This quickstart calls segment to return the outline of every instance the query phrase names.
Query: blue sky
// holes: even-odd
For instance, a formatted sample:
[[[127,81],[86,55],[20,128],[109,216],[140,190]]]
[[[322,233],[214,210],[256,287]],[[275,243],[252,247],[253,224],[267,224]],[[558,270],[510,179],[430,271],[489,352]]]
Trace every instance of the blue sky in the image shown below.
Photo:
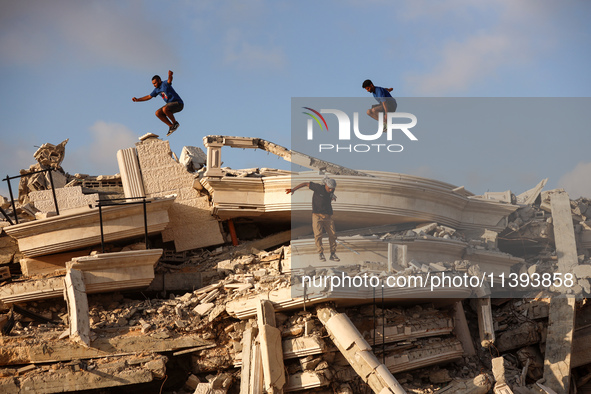
[[[164,139],[167,129],[153,114],[163,104],[160,98],[133,104],[131,97],[147,95],[152,89],[150,79],[155,73],[165,77],[169,69],[175,72],[173,85],[185,102],[185,108],[177,117],[181,126],[169,139],[172,149],[178,156],[185,145],[202,147],[202,137],[211,134],[258,137],[289,147],[291,143],[291,97],[368,97],[360,82],[369,77],[378,85],[394,88],[394,97],[579,97],[582,116],[590,95],[591,2],[583,1],[448,0],[234,1],[128,1],[1,0],[0,29],[0,69],[5,80],[1,104],[0,173],[3,178],[35,163],[32,155],[43,142],[56,144],[69,137],[63,169],[70,173],[117,174],[116,150],[134,146],[139,136],[152,131]],[[475,193],[507,190],[522,193],[543,178],[550,178],[547,188],[564,187],[574,199],[581,195],[591,197],[591,132],[584,116],[567,131],[559,129],[554,133],[511,130],[510,150],[476,130],[470,136],[449,134],[443,143],[464,149],[466,158],[442,149],[409,152],[384,169],[431,177],[464,187]],[[289,164],[261,152],[224,149],[223,163],[233,168],[272,167],[289,169]],[[489,145],[488,157],[498,156],[498,162],[480,159],[473,146]],[[7,196],[6,182],[0,183],[0,194]]]

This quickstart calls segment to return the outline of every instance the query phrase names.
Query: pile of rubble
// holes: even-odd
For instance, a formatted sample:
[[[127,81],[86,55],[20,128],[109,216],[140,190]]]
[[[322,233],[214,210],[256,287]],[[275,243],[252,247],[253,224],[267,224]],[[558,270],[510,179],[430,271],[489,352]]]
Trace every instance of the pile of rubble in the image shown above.
[[[309,226],[270,230],[284,218],[279,214],[261,221],[240,219],[250,211],[256,219],[264,209],[251,202],[261,193],[284,193],[285,171],[263,169],[235,170],[204,162],[211,156],[192,146],[176,161],[156,135],[149,135],[132,150],[118,155],[123,176],[106,177],[70,176],[53,190],[42,174],[32,184],[21,182],[19,199],[2,199],[0,250],[0,392],[13,393],[83,392],[89,390],[182,393],[230,393],[251,394],[288,392],[345,393],[551,393],[584,392],[591,384],[591,315],[586,299],[591,293],[591,199],[570,200],[562,190],[542,191],[545,182],[517,197],[509,192],[473,196],[459,187],[436,191],[463,202],[471,211],[465,214],[409,219],[371,227],[351,227],[338,233],[340,263],[317,262]],[[50,169],[60,172],[66,140],[59,146],[46,145],[36,154],[39,164],[31,172]],[[152,179],[159,171],[179,185],[176,195],[164,186],[169,179]],[[286,157],[290,152],[257,140],[251,146],[277,150]],[[243,188],[244,203],[231,201],[233,188]],[[214,233],[188,238],[184,232],[198,231],[201,225]],[[234,136],[229,143],[242,148],[253,141]],[[125,197],[140,199],[131,205],[117,204],[123,188]],[[220,150],[225,139],[217,137],[206,142]],[[259,236],[239,240],[247,228]],[[489,206],[500,212],[482,220]],[[133,188],[144,192],[142,197],[128,195]],[[268,192],[260,183],[273,178]],[[215,180],[207,170],[221,171]],[[279,211],[281,202],[268,203]],[[475,286],[468,278],[482,279]],[[59,202],[62,212],[52,212]],[[349,198],[344,191],[338,201]]]

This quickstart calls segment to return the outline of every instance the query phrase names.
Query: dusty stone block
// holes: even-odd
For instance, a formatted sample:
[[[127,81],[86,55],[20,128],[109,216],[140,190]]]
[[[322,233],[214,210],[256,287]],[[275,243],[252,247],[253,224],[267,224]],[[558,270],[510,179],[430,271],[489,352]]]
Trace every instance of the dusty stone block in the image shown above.
[[[205,315],[213,308],[214,308],[215,304],[211,303],[204,303],[206,304],[201,304],[195,307],[193,310],[194,313],[200,316],[204,316]]]
[[[148,369],[156,379],[162,379],[165,377],[166,373],[166,368],[165,361],[166,363],[166,358],[161,358],[159,359],[150,361],[145,364],[144,363],[144,368]]]
[[[56,188],[55,190],[56,198],[58,203],[58,207],[61,213],[71,209],[86,207],[90,205],[95,205],[99,197],[97,193],[93,194],[82,194],[82,186],[74,186],[76,187]],[[33,191],[28,194],[30,201],[34,204],[35,208],[44,213],[53,212],[56,210],[53,198],[53,192],[50,190],[45,190],[41,191]]]
[[[582,265],[583,264],[575,266],[572,270],[572,272],[576,277],[580,279],[591,278],[591,265],[586,265],[588,264]]]
[[[495,379],[498,384],[501,384],[506,383],[505,370],[505,359],[502,357],[496,357],[492,359],[492,371]]]

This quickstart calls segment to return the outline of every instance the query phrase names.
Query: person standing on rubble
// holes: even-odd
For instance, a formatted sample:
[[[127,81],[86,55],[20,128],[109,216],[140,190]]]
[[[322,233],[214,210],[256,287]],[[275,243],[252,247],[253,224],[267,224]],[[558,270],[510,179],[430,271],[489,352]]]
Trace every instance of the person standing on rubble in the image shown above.
[[[169,70],[167,81],[162,81],[160,76],[156,75],[152,78],[152,82],[154,89],[150,94],[139,98],[133,97],[131,101],[136,102],[147,101],[160,94],[166,103],[165,105],[157,110],[155,114],[160,120],[169,126],[168,136],[174,132],[179,127],[179,123],[175,119],[174,114],[183,110],[184,106],[183,101],[172,86],[173,72]]]
[[[334,222],[332,217],[333,213],[332,205],[332,201],[336,200],[334,193],[336,186],[336,180],[329,178],[325,178],[322,184],[311,182],[302,183],[296,186],[292,189],[286,189],[286,194],[292,194],[297,190],[303,187],[307,187],[314,192],[312,199],[312,220],[315,242],[320,261],[326,261],[322,241],[323,230],[326,231],[328,237],[330,250],[330,255],[329,259],[332,261],[340,261],[336,254],[336,235]]]
[[[388,112],[395,112],[397,108],[397,103],[390,93],[394,88],[385,88],[374,86],[371,80],[368,79],[363,82],[362,86],[367,92],[372,93],[378,104],[372,106],[367,112],[369,116],[378,121],[379,113],[383,113],[383,132],[387,132],[387,120]]]

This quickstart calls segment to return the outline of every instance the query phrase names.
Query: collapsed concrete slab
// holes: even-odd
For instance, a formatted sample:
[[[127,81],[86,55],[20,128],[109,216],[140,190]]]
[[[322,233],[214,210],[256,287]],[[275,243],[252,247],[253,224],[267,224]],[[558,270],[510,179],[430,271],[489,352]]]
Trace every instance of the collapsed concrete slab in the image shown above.
[[[313,238],[296,239],[292,241],[294,252],[293,260],[295,267],[310,266],[335,266],[357,264],[364,261],[381,262],[384,270],[388,270],[389,252],[390,245],[404,248],[404,253],[397,259],[396,264],[403,269],[409,266],[409,262],[414,261],[420,263],[452,263],[459,260],[469,260],[471,264],[478,265],[483,272],[492,273],[495,277],[502,274],[509,276],[511,267],[524,262],[524,260],[503,252],[474,248],[465,241],[428,236],[414,237],[403,236],[395,237],[387,236],[381,237],[374,236],[346,236],[337,238],[341,246],[338,247],[340,262],[320,262],[315,259],[316,249]]]
[[[71,343],[66,340],[57,340],[55,333],[48,333],[40,335],[36,338],[15,336],[4,337],[2,346],[0,350],[0,365],[4,366],[35,363],[62,362],[79,359],[94,359],[122,355],[157,352],[169,352],[200,347],[212,346],[212,342],[193,335],[180,336],[171,333],[155,332],[150,335],[143,335],[139,328],[121,327],[115,330],[111,329],[92,329],[96,336],[89,347]]]
[[[114,291],[120,291],[126,289],[146,288],[154,278],[154,266],[162,254],[162,249],[145,250],[98,254],[76,258],[67,263],[67,268],[82,271],[87,294]],[[61,297],[64,290],[64,282],[62,276],[50,278],[45,278],[20,282],[16,282],[0,287],[0,301],[6,304]]]
[[[329,291],[330,283],[327,287],[309,288],[305,290],[301,286],[297,288],[286,287],[262,292],[258,294],[240,297],[228,302],[225,309],[229,315],[244,319],[250,318],[256,314],[256,309],[260,299],[267,299],[273,302],[276,311],[287,311],[302,308],[329,301],[334,302],[342,306],[363,305],[373,298],[373,288],[362,288],[357,287],[345,288],[335,288]],[[433,292],[428,288],[415,288],[411,287],[399,288],[385,287],[384,292],[384,302],[402,301],[406,299],[421,298],[430,298],[437,297],[452,301],[469,297],[471,290],[464,287],[442,287]]]
[[[333,203],[334,219],[340,229],[358,228],[408,222],[435,222],[458,229],[475,230],[491,230],[500,231],[506,227],[508,215],[516,210],[519,206],[490,200],[482,200],[454,192],[455,186],[429,179],[401,174],[381,172],[368,172],[371,176],[349,176],[343,175],[333,176],[339,185],[338,200]],[[296,227],[309,222],[311,215],[311,197],[305,193],[286,195],[284,190],[296,184],[310,181],[321,183],[323,178],[316,173],[307,173],[303,172],[289,176],[253,178],[219,177],[204,177],[199,184],[206,189],[212,197],[212,202],[216,215],[222,218],[260,216],[264,214],[271,218],[281,219],[280,212],[291,213],[292,222]]]
[[[460,342],[454,338],[447,338],[445,339],[423,340],[419,341],[417,347],[401,354],[387,355],[384,364],[392,374],[404,371],[411,370],[441,363],[445,363],[460,359],[464,351]]]
[[[167,357],[155,354],[142,357],[135,356],[96,360],[89,362],[75,362],[61,367],[55,364],[53,369],[48,366],[38,367],[22,375],[12,375],[0,377],[0,392],[8,394],[36,393],[43,394],[80,391],[92,389],[100,389],[151,382],[155,379],[164,379],[166,370]]]
[[[330,380],[323,375],[322,373],[318,373],[313,371],[304,371],[302,372],[293,374],[289,376],[289,381],[288,381],[284,391],[286,392],[290,392],[313,389],[330,385]]]
[[[58,272],[65,272],[66,268],[66,263],[76,257],[88,256],[92,251],[91,247],[83,250],[41,256],[20,258],[19,262],[22,274],[25,277],[29,277],[37,275],[51,274]]]
[[[18,241],[20,250],[25,257],[33,257],[68,251],[101,244],[101,215],[98,208],[87,208],[75,212],[5,227],[4,231]],[[128,239],[143,235],[145,231],[144,224],[144,211],[141,203],[131,205],[117,205],[102,207],[102,213],[103,233],[105,242]],[[162,232],[169,223],[169,216],[168,211],[174,201],[174,197],[150,200],[146,205],[147,230],[149,235]]]

